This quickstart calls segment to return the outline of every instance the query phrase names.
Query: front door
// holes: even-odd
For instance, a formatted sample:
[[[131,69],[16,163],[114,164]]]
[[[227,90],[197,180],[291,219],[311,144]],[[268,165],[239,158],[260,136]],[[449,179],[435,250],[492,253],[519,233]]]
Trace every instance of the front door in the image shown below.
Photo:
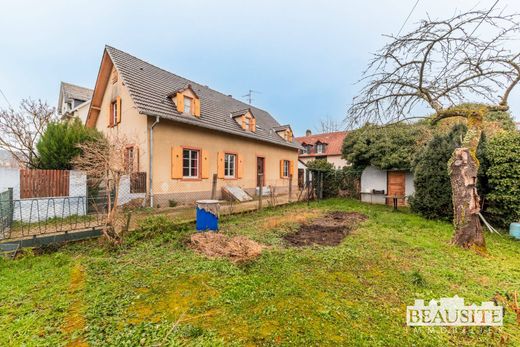
[[[405,187],[405,171],[387,171],[387,190],[389,198],[387,200],[387,205],[393,205],[393,197],[396,196],[398,197],[398,205],[404,205]]]
[[[261,157],[257,157],[257,187],[264,186],[265,184],[265,158]]]

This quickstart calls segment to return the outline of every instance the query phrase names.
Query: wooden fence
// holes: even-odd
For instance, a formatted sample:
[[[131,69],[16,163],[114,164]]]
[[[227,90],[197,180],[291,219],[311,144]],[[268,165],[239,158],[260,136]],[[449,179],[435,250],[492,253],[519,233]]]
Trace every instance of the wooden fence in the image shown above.
[[[69,179],[70,173],[66,170],[43,170],[21,169],[20,172],[20,199],[46,197],[60,197],[69,195]]]

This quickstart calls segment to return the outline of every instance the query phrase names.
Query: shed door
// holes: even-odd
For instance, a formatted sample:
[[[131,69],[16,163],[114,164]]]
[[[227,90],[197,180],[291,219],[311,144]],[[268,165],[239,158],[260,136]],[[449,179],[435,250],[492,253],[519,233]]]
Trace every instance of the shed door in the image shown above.
[[[387,188],[388,196],[391,196],[387,200],[387,204],[392,205],[393,203],[392,197],[395,195],[400,198],[397,203],[400,205],[404,205],[404,201],[403,197],[405,196],[405,171],[387,171]]]

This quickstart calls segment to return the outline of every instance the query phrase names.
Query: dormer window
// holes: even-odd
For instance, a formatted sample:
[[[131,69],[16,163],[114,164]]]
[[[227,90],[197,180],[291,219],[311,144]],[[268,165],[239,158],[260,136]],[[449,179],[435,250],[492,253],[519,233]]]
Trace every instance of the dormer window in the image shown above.
[[[192,105],[192,98],[187,96],[184,96],[184,113],[187,114],[191,115],[193,114]]]
[[[309,154],[311,153],[312,145],[308,144],[305,144],[303,147],[303,154]]]
[[[185,115],[191,115],[196,117],[200,117],[201,113],[200,108],[200,100],[198,96],[194,91],[190,84],[188,86],[177,91],[169,95],[169,96],[175,105],[178,113]]]
[[[321,154],[325,153],[325,144],[323,143],[317,143],[316,146],[316,152],[317,154]]]
[[[236,111],[231,113],[231,116],[238,124],[243,130],[251,132],[256,132],[256,119],[249,108],[244,110]]]

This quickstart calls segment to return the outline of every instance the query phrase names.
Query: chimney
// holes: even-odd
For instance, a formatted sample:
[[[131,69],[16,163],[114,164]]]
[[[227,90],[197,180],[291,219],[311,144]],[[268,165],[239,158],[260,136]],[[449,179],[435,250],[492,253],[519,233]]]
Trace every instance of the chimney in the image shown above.
[[[306,136],[311,136],[312,134],[311,130],[309,129],[307,129],[306,132]]]

